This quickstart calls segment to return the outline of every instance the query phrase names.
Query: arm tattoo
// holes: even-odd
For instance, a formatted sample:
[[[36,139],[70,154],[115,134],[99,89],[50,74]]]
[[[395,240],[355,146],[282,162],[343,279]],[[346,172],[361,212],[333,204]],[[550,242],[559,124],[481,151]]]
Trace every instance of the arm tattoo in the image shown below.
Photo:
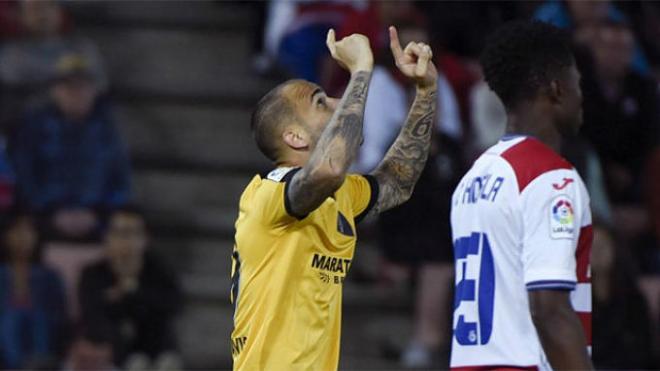
[[[341,100],[330,121],[323,132],[307,164],[292,178],[288,194],[293,211],[298,215],[302,216],[314,210],[338,189],[343,182],[346,171],[357,154],[362,137],[364,111],[371,73],[370,71],[359,71],[353,75]],[[334,174],[330,180],[322,174]]]
[[[431,135],[434,127],[436,106],[436,89],[430,90],[418,90],[417,94],[406,121],[399,135],[378,167],[374,170],[373,174],[377,180],[380,188],[379,199],[370,214],[376,214],[396,206],[408,200],[421,173],[424,168],[429,152]]]

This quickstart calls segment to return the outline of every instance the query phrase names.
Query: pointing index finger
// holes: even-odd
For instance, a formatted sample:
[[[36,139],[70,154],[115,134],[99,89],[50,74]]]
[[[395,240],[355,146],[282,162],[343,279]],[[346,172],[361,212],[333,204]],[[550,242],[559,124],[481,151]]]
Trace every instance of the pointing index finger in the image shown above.
[[[395,60],[395,61],[399,62],[402,57],[403,57],[403,53],[398,36],[397,30],[394,26],[390,26],[389,28],[390,42],[390,47]]]

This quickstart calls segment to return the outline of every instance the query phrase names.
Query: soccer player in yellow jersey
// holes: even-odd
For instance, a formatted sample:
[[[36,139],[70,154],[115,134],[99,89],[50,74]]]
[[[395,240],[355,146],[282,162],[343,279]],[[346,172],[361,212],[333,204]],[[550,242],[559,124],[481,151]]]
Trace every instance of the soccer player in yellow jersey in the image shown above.
[[[236,227],[231,296],[234,307],[234,329],[231,336],[234,368],[242,370],[334,370],[338,368],[343,281],[351,265],[356,242],[356,223],[369,214],[381,212],[405,202],[410,196],[427,159],[435,112],[437,72],[431,61],[432,53],[428,45],[410,42],[402,51],[395,27],[390,27],[391,49],[398,68],[416,83],[416,95],[405,124],[381,163],[371,175],[346,174],[361,144],[363,115],[373,64],[373,58],[368,39],[357,33],[336,42],[333,29],[328,32],[327,45],[333,58],[351,73],[350,82],[341,100],[330,98],[317,85],[301,80],[287,81],[264,96],[259,102],[253,114],[252,127],[258,147],[277,167],[267,175],[254,177],[241,196]]]

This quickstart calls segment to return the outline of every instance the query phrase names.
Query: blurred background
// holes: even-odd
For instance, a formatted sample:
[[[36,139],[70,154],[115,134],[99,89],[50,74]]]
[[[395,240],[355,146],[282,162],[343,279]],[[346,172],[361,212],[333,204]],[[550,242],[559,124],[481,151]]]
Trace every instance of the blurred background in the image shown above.
[[[430,42],[439,71],[438,117],[431,157],[411,202],[362,225],[354,263],[345,285],[341,369],[447,368],[454,268],[448,218],[450,192],[473,160],[503,134],[506,117],[501,103],[482,80],[477,58],[487,36],[500,24],[511,19],[539,19],[569,30],[583,78],[584,126],[578,136],[564,139],[563,155],[575,165],[590,190],[596,235],[592,255],[594,302],[594,362],[599,369],[660,369],[660,119],[658,93],[660,74],[660,3],[641,1],[434,2],[426,1],[94,1],[4,0],[0,2],[0,324],[0,369],[143,370],[222,369],[231,368],[232,307],[229,302],[231,253],[238,198],[253,175],[273,167],[259,154],[249,131],[251,109],[262,95],[285,79],[296,77],[316,82],[336,97],[341,95],[348,76],[331,61],[323,43],[328,29],[333,26],[341,37],[356,32],[368,35],[377,60],[365,113],[365,141],[353,170],[366,173],[379,162],[405,119],[413,94],[391,63],[386,26],[397,25],[403,42],[414,40]]]

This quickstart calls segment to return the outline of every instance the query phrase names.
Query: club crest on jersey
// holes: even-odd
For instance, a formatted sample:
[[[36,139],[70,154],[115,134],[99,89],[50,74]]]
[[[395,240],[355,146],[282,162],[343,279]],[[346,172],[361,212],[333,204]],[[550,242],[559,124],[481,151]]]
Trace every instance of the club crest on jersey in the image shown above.
[[[569,239],[573,238],[575,230],[574,223],[574,212],[571,200],[565,195],[560,195],[552,200],[550,210],[550,236],[554,239],[563,239],[561,238]]]

